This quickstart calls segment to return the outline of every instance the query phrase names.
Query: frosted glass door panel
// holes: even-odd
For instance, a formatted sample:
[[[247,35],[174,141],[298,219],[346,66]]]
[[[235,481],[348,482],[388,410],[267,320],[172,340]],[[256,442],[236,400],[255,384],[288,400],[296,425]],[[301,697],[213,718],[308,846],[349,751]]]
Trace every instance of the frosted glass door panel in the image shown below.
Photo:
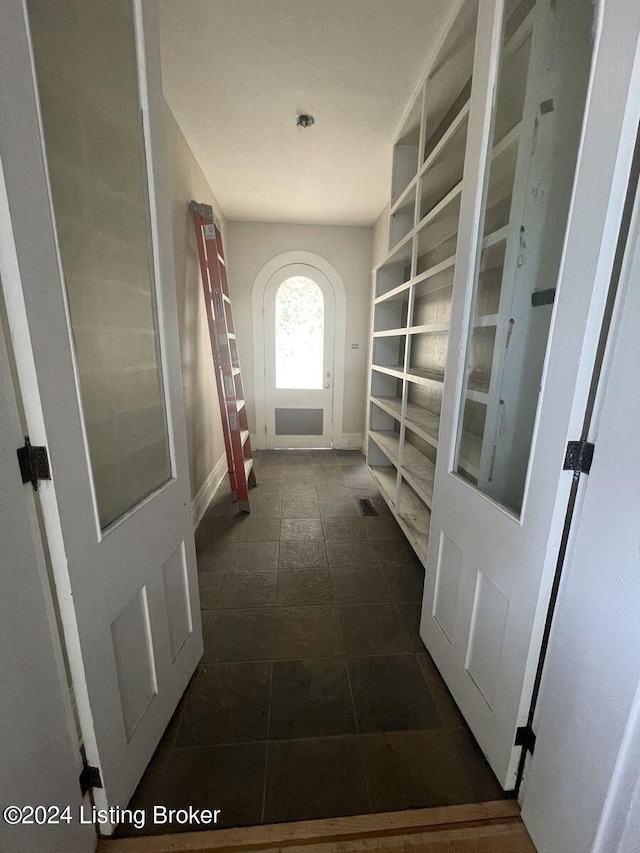
[[[454,470],[514,513],[521,511],[559,268],[578,149],[591,60],[593,12],[592,0],[567,0],[561,7],[549,0],[510,2],[505,3],[503,39],[484,191],[484,212],[479,227],[480,233],[466,361],[465,385],[458,422],[458,437]]]
[[[139,91],[133,5],[129,0],[93,4],[91,15],[85,14],[86,0],[29,0],[28,5],[40,94],[53,201],[79,375],[79,381],[100,521],[103,529],[172,477],[155,296],[155,283],[143,129]]]
[[[276,388],[306,390],[323,388],[324,330],[324,298],[320,287],[314,282],[304,276],[295,276],[284,281],[278,288],[275,305],[276,367]]]

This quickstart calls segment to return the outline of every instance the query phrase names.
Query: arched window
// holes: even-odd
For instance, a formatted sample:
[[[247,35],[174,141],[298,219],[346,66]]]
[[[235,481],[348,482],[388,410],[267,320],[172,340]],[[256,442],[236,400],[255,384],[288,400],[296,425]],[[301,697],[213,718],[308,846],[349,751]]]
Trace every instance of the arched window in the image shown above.
[[[278,288],[275,303],[275,325],[276,389],[323,389],[324,308],[324,298],[320,287],[312,280],[303,276],[295,276],[285,280]]]

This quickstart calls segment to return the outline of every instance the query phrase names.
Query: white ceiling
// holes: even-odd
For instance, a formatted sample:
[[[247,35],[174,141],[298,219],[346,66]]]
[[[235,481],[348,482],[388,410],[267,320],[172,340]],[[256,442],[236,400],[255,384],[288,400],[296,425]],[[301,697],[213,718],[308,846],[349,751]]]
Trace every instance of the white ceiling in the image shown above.
[[[368,225],[375,221],[389,195],[392,137],[454,6],[450,0],[160,0],[164,88],[169,105],[228,219],[258,221]],[[317,124],[300,132],[295,125],[300,112],[312,113]]]

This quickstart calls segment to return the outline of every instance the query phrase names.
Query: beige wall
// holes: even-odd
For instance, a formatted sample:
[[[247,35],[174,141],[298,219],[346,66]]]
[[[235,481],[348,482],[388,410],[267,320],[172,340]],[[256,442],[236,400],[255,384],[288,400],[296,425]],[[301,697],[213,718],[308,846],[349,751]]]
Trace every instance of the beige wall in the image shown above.
[[[170,190],[174,254],[187,434],[192,497],[195,497],[225,453],[208,330],[200,279],[197,250],[192,220],[187,206],[192,198],[200,202],[212,204],[225,232],[225,225],[221,210],[178,125],[169,108],[165,105],[166,122],[165,127]]]
[[[372,229],[367,227],[272,224],[245,222],[227,222],[227,255],[230,285],[250,426],[255,432],[252,301],[252,289],[257,275],[263,266],[277,255],[291,251],[305,251],[317,254],[334,266],[345,284],[347,301],[346,322],[344,412],[342,432],[346,434],[361,434],[364,430],[364,404],[367,386],[368,324],[369,319]],[[353,343],[360,344],[358,349],[350,348]]]

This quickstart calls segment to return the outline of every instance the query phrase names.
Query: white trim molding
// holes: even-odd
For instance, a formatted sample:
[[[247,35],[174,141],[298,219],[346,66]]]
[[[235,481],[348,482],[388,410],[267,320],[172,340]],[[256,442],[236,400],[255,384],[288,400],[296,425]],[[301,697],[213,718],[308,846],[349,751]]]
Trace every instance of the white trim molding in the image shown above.
[[[219,486],[220,486],[226,475],[228,470],[226,454],[223,454],[213,468],[192,500],[192,504],[193,526],[195,531]]]
[[[343,434],[344,380],[346,337],[346,290],[343,280],[333,265],[320,256],[306,251],[289,251],[276,256],[264,265],[256,277],[252,292],[252,303],[254,346],[254,380],[256,435],[256,449],[266,449],[265,346],[263,321],[264,303],[264,293],[270,278],[283,267],[294,264],[306,264],[315,268],[325,275],[332,287],[335,297],[335,344],[333,419],[332,446],[338,449],[352,448],[357,449],[360,445],[345,444],[345,440],[354,438]]]
[[[337,450],[362,450],[364,453],[365,439],[364,434],[360,433],[342,433],[339,442],[336,438],[333,443],[333,448]]]

